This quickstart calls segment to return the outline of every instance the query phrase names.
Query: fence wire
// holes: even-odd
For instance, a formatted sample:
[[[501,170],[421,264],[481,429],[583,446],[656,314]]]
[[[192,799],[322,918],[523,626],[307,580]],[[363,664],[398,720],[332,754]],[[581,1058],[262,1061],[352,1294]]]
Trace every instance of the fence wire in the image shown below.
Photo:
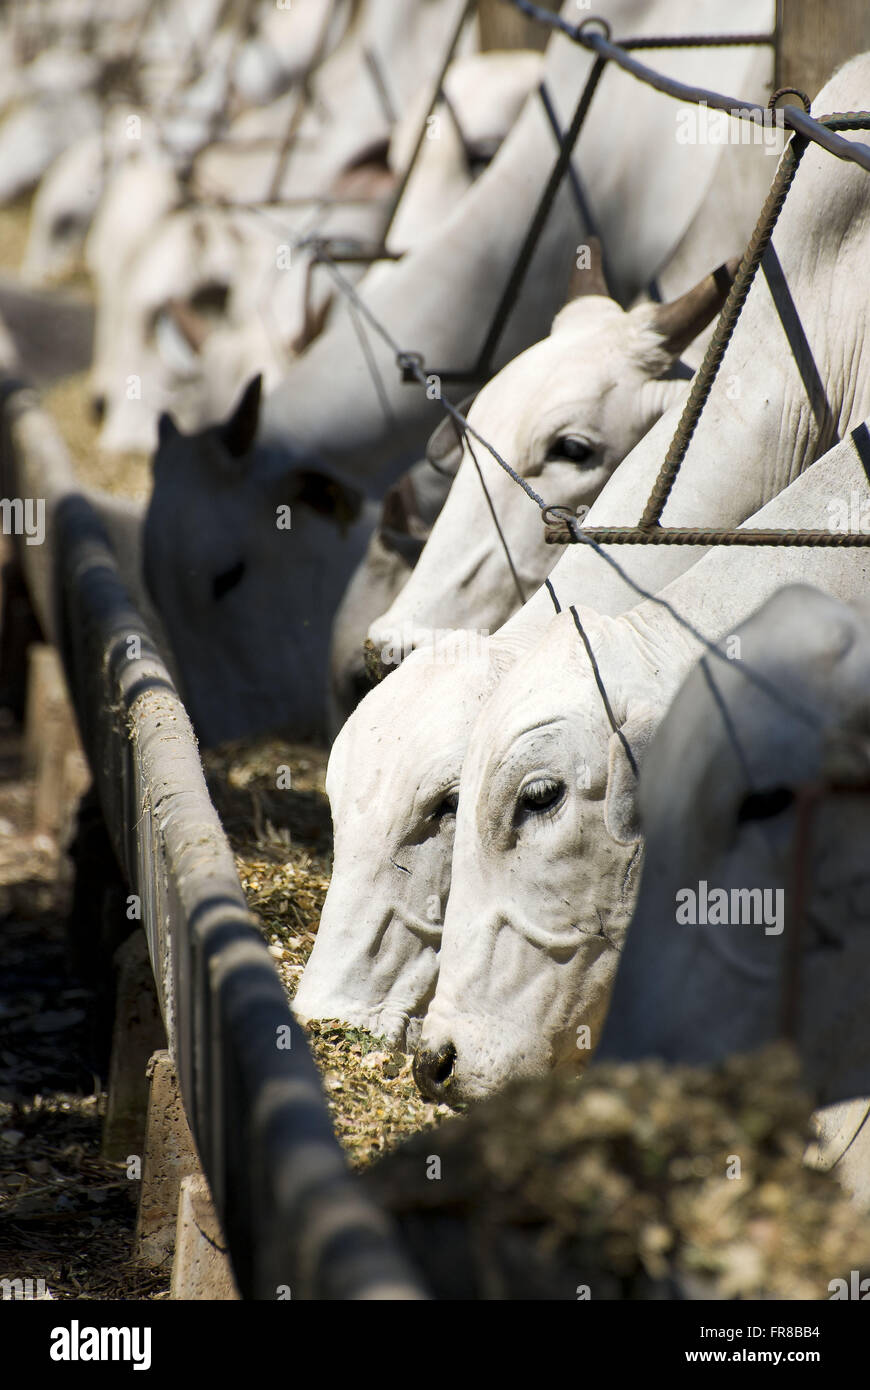
[[[618,543],[711,545],[868,546],[870,535],[812,531],[661,527],[659,520],[741,310],[804,151],[810,143],[870,171],[870,149],[839,137],[837,129],[870,129],[870,112],[839,113],[816,120],[808,115],[809,101],[800,94],[805,111],[790,106],[780,111],[782,122],[794,132],[717,326],[638,528],[583,528],[570,510],[551,507],[447,397],[439,395],[440,404],[462,435],[479,443],[539,509],[552,532],[548,540],[589,545],[641,599],[663,608],[711,657],[731,662],[723,651],[667,600],[641,586],[604,547]],[[775,35],[747,35],[628,39],[617,45],[611,42],[608,22],[590,17],[576,27],[524,0],[507,0],[522,12],[596,52],[595,79],[580,101],[587,109],[604,64],[611,60],[637,79],[682,102],[703,103],[738,119],[767,120],[781,93],[775,93],[768,108],[672,80],[631,58],[629,49],[774,43]],[[389,348],[404,381],[415,382],[426,390],[434,373],[420,353],[402,348],[347,280],[325,246],[318,247],[317,256],[355,312]],[[806,725],[816,728],[821,724],[817,715],[754,669],[741,662],[743,676]],[[490,497],[484,485],[487,501],[515,583],[516,572]],[[561,609],[551,581],[546,585],[557,612]],[[566,138],[561,151],[564,175]],[[604,33],[591,32],[596,23]],[[481,482],[484,476],[475,457]]]
[[[376,318],[335,263],[326,258],[324,263],[335,282],[357,312],[392,351],[404,380],[417,383],[427,389],[428,378],[421,354],[403,351],[384,324]],[[709,638],[667,600],[638,583],[595,537],[578,526],[579,540],[592,548],[642,600],[651,602],[662,608],[712,656],[733,666],[731,659]],[[453,403],[441,395],[439,403],[460,428],[483,447],[542,511],[546,510],[544,499],[512,467],[486,438],[482,436]],[[813,728],[820,728],[820,721],[813,711],[780,689],[765,676],[741,662],[740,669],[745,678],[802,722]],[[545,583],[557,614],[562,610],[549,577]]]

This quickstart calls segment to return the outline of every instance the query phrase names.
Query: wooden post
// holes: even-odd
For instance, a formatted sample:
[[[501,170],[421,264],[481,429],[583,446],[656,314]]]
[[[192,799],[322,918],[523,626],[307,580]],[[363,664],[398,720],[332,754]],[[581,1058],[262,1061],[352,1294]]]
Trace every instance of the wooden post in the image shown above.
[[[870,49],[870,3],[866,0],[836,0],[836,4],[826,4],[819,0],[779,0],[778,9],[780,23],[776,87],[793,86],[805,91],[812,100],[837,67],[851,57]]]
[[[530,19],[502,0],[479,0],[478,13],[481,50],[528,49],[543,51],[547,44],[551,31],[546,27]],[[555,13],[561,8],[561,0],[537,0],[543,7]],[[584,18],[584,11],[578,8],[578,22]]]

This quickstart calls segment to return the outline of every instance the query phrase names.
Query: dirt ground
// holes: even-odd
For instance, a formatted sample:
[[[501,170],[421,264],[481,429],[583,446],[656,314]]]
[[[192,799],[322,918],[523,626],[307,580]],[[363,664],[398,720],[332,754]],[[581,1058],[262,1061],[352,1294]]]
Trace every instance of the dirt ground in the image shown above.
[[[27,242],[29,218],[29,198],[22,198],[9,205],[0,207],[0,269],[17,274],[21,266]]]
[[[56,837],[34,827],[34,783],[23,764],[21,731],[7,711],[0,710],[0,1101],[0,1278],[32,1280],[41,1297],[59,1299],[146,1299],[167,1296],[168,1277],[136,1264],[131,1257],[138,1184],[128,1180],[124,1166],[105,1162],[100,1155],[100,1134],[105,1102],[103,1062],[95,1053],[90,1019],[95,1003],[93,992],[69,969],[65,921],[70,901],[71,866]]]
[[[151,1299],[168,1297],[168,1277],[132,1260],[138,1183],[129,1181],[123,1166],[106,1162],[100,1155],[100,1136],[105,1103],[105,1057],[98,1056],[89,1020],[97,1003],[91,989],[71,971],[65,922],[71,898],[71,864],[59,839],[34,826],[34,783],[23,761],[22,731],[7,710],[0,708],[0,1113],[0,1278],[33,1280],[32,1293],[56,1299]],[[45,389],[44,396],[75,460],[95,458],[96,427],[87,408],[86,373],[80,372]],[[28,207],[25,200],[0,210],[0,273],[17,272],[26,242]],[[151,474],[145,459],[127,458],[103,464],[101,483],[108,490],[145,498]],[[86,287],[80,278],[75,289],[81,298]],[[67,831],[73,807],[65,818]]]

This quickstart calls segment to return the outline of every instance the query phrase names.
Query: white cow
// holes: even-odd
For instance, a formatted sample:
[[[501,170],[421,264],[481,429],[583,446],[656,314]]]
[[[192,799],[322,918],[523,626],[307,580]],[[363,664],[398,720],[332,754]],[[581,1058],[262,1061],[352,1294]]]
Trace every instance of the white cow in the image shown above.
[[[169,156],[159,147],[156,127],[150,118],[117,105],[105,111],[100,126],[69,145],[46,172],[33,199],[22,275],[29,284],[40,285],[56,282],[76,268],[83,254],[96,283],[100,301],[129,245],[125,233],[131,226],[134,242],[143,239],[150,225],[180,196]],[[86,253],[85,247],[96,216],[100,224]],[[108,190],[118,187],[113,200]]]
[[[490,1093],[515,1075],[534,1075],[578,1055],[577,1048],[596,1044],[626,928],[633,909],[643,848],[637,802],[637,777],[654,734],[686,672],[704,649],[675,616],[687,615],[698,631],[720,641],[784,583],[800,577],[847,601],[865,592],[870,572],[867,548],[718,548],[665,588],[657,599],[648,600],[630,612],[609,619],[577,605],[585,640],[568,611],[553,620],[542,642],[507,674],[476,721],[462,773],[451,879],[436,992],[424,1022],[414,1073],[427,1095],[462,1100]],[[830,498],[854,493],[868,503],[866,426],[805,473],[750,520],[753,527],[827,529]],[[693,811],[701,826],[706,822],[702,804]]]
[[[294,1003],[303,1018],[336,1016],[406,1042],[415,1035],[426,1000],[419,981],[431,980],[449,882],[455,800],[470,721],[514,656],[510,643],[491,645],[465,627],[452,643],[441,638],[427,650],[404,635],[387,637],[380,656],[396,659],[402,639],[419,647],[408,660],[414,682],[413,719],[397,720],[394,676],[371,693],[339,733],[330,758],[327,786],[336,831],[333,879],[322,914],[317,942]],[[507,450],[539,487],[549,458],[555,497],[572,506],[594,498],[620,459],[686,383],[659,379],[680,348],[721,301],[721,290],[711,276],[676,305],[639,307],[627,314],[602,294],[572,301],[558,315],[552,337],[508,365],[481,394],[498,405],[517,400],[517,441]],[[515,514],[500,506],[500,519],[512,542],[529,535],[522,578],[540,580],[547,572],[548,549],[528,524],[544,529],[526,504]],[[351,673],[336,673],[352,683],[355,667],[349,661],[347,624],[362,597],[352,587],[345,598],[333,664],[343,658]],[[375,555],[369,549],[367,578],[383,583],[400,568],[375,536]],[[362,819],[370,819],[374,805],[391,822],[388,840],[379,842],[376,865]],[[569,444],[593,437],[597,445],[589,471],[567,456]],[[410,771],[415,781],[413,809],[385,794],[386,787],[403,785]],[[468,565],[473,574],[491,536],[488,527]],[[452,506],[463,479],[461,468],[441,516]],[[349,900],[367,904],[364,913],[347,914]],[[532,391],[519,366],[535,367]],[[396,878],[396,865],[414,861],[407,875]],[[508,489],[493,489],[500,503],[512,500]],[[396,919],[392,934],[383,932],[384,921]],[[346,701],[360,692],[339,687]],[[556,350],[567,339],[567,362]],[[425,754],[434,732],[434,759]],[[412,984],[403,980],[406,956]],[[375,999],[384,999],[384,1007],[371,1011]],[[459,700],[444,699],[459,686]],[[371,941],[380,942],[376,962]],[[383,990],[393,971],[393,988]],[[498,407],[487,420],[498,422]],[[459,499],[468,508],[468,490]],[[425,939],[418,923],[427,921]]]
[[[0,112],[7,115],[15,107],[22,109],[43,101],[51,103],[67,93],[86,91],[93,86],[99,71],[99,65],[93,55],[86,54],[74,45],[66,44],[51,47],[26,63],[16,62],[14,38],[7,34],[3,55],[5,60],[3,73],[0,79]]]
[[[290,361],[319,331],[334,296],[333,284],[322,270],[312,281],[313,251],[292,248],[299,237],[330,236],[375,245],[382,241],[393,192],[411,136],[420,129],[421,111],[398,124],[385,167],[347,173],[368,196],[357,204],[273,210],[258,220],[242,209],[217,210],[184,209],[155,228],[117,293],[100,301],[98,320],[99,355],[93,370],[107,405],[99,444],[107,450],[150,449],[155,444],[157,415],[171,408],[185,429],[194,430],[216,421],[253,372],[262,373],[267,390],[279,383]],[[425,141],[390,234],[390,249],[400,253],[436,228],[474,180],[468,152],[498,144],[512,125],[541,68],[540,54],[476,55],[456,62],[444,85],[469,144],[468,151],[443,113],[434,139]],[[204,287],[216,281],[201,250],[201,229],[207,215],[213,241],[222,233],[224,256],[222,313],[199,311],[198,301]],[[256,259],[237,262],[239,229],[257,246]],[[130,400],[126,382],[134,372],[143,380],[142,396]]]
[[[153,158],[147,149],[122,162],[110,181],[98,208],[84,246],[85,262],[95,284],[97,305],[93,363],[90,382],[95,411],[99,419],[104,415],[108,395],[115,383],[114,373],[117,356],[118,315],[112,309],[121,303],[131,265],[138,249],[148,244],[153,229],[165,215],[177,206],[181,197],[181,189],[174,169],[167,159]]]
[[[0,124],[0,203],[5,204],[35,187],[45,172],[71,141],[97,128],[100,118],[100,106],[94,95],[84,85],[79,89],[65,90],[52,94],[44,93],[27,103],[13,109]]]
[[[286,11],[263,5],[255,15],[256,29],[248,40],[240,43],[235,26],[230,24],[213,37],[206,69],[201,78],[186,89],[160,118],[160,148],[180,168],[214,137],[216,126],[231,104],[270,102],[306,72],[315,56],[316,41],[334,0],[305,0]],[[73,269],[104,190],[116,170],[127,134],[126,153],[157,152],[157,131],[151,120],[144,132],[134,124],[132,136],[126,129],[133,115],[141,128],[143,112],[124,106],[119,123],[107,115],[102,132],[95,131],[66,148],[42,179],[32,208],[28,244],[23,271],[30,284],[42,284],[58,279]],[[274,139],[275,125],[265,126]]]
[[[465,0],[410,0],[398,7],[393,0],[363,0],[353,8],[342,39],[311,76],[308,92],[301,98],[303,114],[287,154],[278,191],[281,197],[313,198],[328,192],[341,172],[373,148],[385,148],[395,121],[404,116],[421,89],[431,86],[445,54],[449,36],[463,8]],[[251,205],[273,195],[276,153],[299,101],[294,98],[275,107],[268,129],[274,141],[271,149],[232,148],[250,132],[251,122],[243,117],[229,127],[226,140],[217,142],[197,158],[192,189],[196,196],[219,197]],[[474,32],[469,26],[460,52],[473,51]]]
[[[870,609],[846,606],[804,585],[783,589],[737,630],[741,659],[690,673],[652,741],[637,795],[645,839],[645,862],[636,909],[621,957],[597,1059],[658,1055],[672,1062],[706,1063],[752,1049],[778,1036],[790,1009],[806,1078],[819,1102],[842,1102],[870,1094],[870,1040],[865,1017],[870,944],[866,845],[870,764]],[[822,1155],[851,1189],[870,1197],[868,1102],[864,1098],[821,1115]],[[807,857],[798,857],[801,791],[822,789],[822,799],[807,803]],[[762,673],[775,695],[744,680],[744,664]]]
[[[155,113],[166,103],[174,101],[178,94],[195,83],[210,67],[211,47],[217,35],[222,11],[226,8],[221,0],[191,0],[184,7],[156,4],[146,13],[144,29],[133,31],[136,81],[146,108]]]
[[[292,5],[281,8],[273,4],[262,5],[257,13],[254,31],[235,57],[232,70],[233,90],[244,103],[262,105],[279,97],[285,90],[305,77],[319,61],[327,57],[342,35],[342,26],[347,26],[354,6],[337,5],[333,0],[297,0]]]
[[[106,399],[100,446],[108,451],[147,450],[156,438],[156,420],[163,410],[172,409],[189,429],[201,426],[209,387],[198,358],[178,328],[173,306],[190,306],[201,321],[221,323],[234,311],[233,298],[237,292],[243,296],[243,306],[234,308],[237,318],[244,322],[245,308],[260,296],[274,264],[275,236],[271,228],[257,217],[236,208],[231,214],[217,209],[180,208],[170,211],[142,242],[123,279],[124,311],[112,322],[101,310],[97,317],[97,342],[100,350],[91,376],[95,392]],[[227,413],[225,401],[218,414]]]
[[[843,434],[870,415],[870,384],[863,321],[854,289],[866,276],[870,189],[864,173],[810,149],[806,154],[774,241],[794,305],[807,334],[828,399],[821,403],[817,385],[810,400],[763,278],[753,286],[679,478],[664,512],[665,525],[736,525],[764,505]],[[381,763],[380,754],[366,728],[368,698],[348,723],[347,740],[354,738],[357,795],[378,808],[365,842],[347,875],[337,859],[330,889],[330,915],[309,971],[322,1016],[334,1016],[328,996],[333,940],[340,959],[358,900],[366,901],[373,921],[383,920],[400,883],[385,885],[379,866],[398,840],[424,838],[427,824],[417,805],[418,767],[424,763],[444,796],[456,792],[472,726],[461,721],[481,662],[468,669],[457,659],[451,696],[444,678],[438,691],[439,709],[421,719],[429,698],[424,655],[389,676],[378,693],[378,723],[404,740],[404,771],[392,777],[390,797],[376,804],[372,795]],[[589,512],[588,525],[635,525],[677,424],[678,409],[670,411],[622,464]],[[551,576],[564,605],[584,602],[604,614],[617,614],[635,605],[637,592],[587,547],[577,544],[564,555]],[[494,675],[535,644],[553,614],[549,593],[542,589],[484,646],[492,654],[482,692],[492,689]],[[701,552],[690,546],[622,546],[615,552],[638,582],[653,593],[692,564]],[[870,75],[870,58],[864,56],[846,65],[818,98],[825,110],[860,108]],[[449,868],[432,849],[431,876],[415,875],[413,907],[419,917],[449,879]],[[366,979],[364,964],[354,977],[356,1015],[377,1018],[386,1000]],[[378,960],[378,937],[356,944],[359,961],[370,960],[370,979],[388,977],[390,969]],[[794,334],[793,307],[785,305],[787,329]]]
[[[58,157],[41,180],[31,206],[28,240],[21,271],[22,277],[28,284],[39,287],[62,281],[75,270],[82,255],[87,232],[98,206],[103,189],[104,144],[102,132],[97,129],[73,144]]]
[[[263,499],[257,474],[274,478],[282,454],[293,466],[330,467],[377,496],[419,457],[440,411],[424,392],[402,382],[391,347],[337,303],[328,328],[291,367],[281,385],[266,400],[252,466],[240,483],[231,525],[210,538],[216,556],[237,548],[239,530],[253,538],[272,518],[252,515]],[[420,351],[432,369],[468,365],[495,310],[527,228],[529,214],[553,164],[553,134],[539,101],[532,99],[498,154],[443,226],[380,279],[365,301],[401,346]],[[693,226],[726,147],[677,144],[673,104],[615,72],[607,71],[584,132],[583,169],[609,258],[615,291],[626,300],[643,287]],[[239,733],[252,730],[254,708],[280,726],[296,673],[289,662],[280,676],[281,631],[276,620],[297,569],[288,549],[287,567],[261,573],[263,587],[252,598],[245,635],[223,629],[227,620],[217,608],[208,618],[213,657],[195,632],[203,617],[192,613],[184,573],[185,517],[196,514],[211,484],[208,463],[191,459],[190,466],[163,478],[153,497],[155,551],[151,568],[160,585],[157,599],[181,661],[196,649],[201,666],[185,671],[192,718],[205,742],[211,741],[214,723],[231,721]],[[582,231],[570,191],[561,189],[493,363],[498,368],[545,332],[563,296]],[[730,8],[726,23],[719,3],[691,4],[670,0],[651,6],[624,0],[616,17],[626,30],[743,27],[758,21],[757,7]],[[709,75],[741,89],[750,78],[761,88],[770,53],[741,49],[692,52],[694,79]],[[589,55],[560,39],[548,48],[544,75],[563,121],[589,68]],[[688,73],[685,51],[669,50],[661,61],[671,72]],[[634,120],[615,131],[609,113],[628,102]],[[300,614],[298,621],[330,622],[332,613]],[[251,702],[251,686],[268,667],[269,679]],[[233,680],[225,655],[232,649],[240,660]],[[717,236],[733,238],[733,223],[722,220]],[[655,195],[650,194],[649,167],[656,168]],[[733,240],[727,241],[719,259],[733,252]]]

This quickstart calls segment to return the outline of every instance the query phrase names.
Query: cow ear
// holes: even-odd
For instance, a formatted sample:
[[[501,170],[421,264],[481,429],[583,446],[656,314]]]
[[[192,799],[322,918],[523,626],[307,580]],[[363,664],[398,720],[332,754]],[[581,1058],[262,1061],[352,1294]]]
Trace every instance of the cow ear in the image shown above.
[[[405,473],[384,495],[377,531],[379,542],[387,551],[398,554],[412,568],[417,562],[428,537],[430,529],[422,519],[411,473]]]
[[[608,776],[604,810],[605,826],[612,839],[622,845],[632,844],[641,837],[638,794],[638,774],[659,720],[650,708],[633,711],[629,718],[610,739],[608,757]]]
[[[253,443],[258,428],[262,381],[262,377],[259,373],[248,383],[234,411],[227,421],[218,428],[218,434],[221,442],[232,458],[238,459],[247,454]]]
[[[462,456],[463,434],[461,426],[448,414],[431,434],[426,449],[426,459],[440,472],[454,477],[458,470]],[[460,414],[466,417],[476,397],[475,393],[462,400],[457,408]]]
[[[160,414],[158,421],[158,451],[168,448],[171,443],[180,437],[180,432],[177,427],[172,416],[165,411]]]
[[[307,295],[305,305],[303,326],[297,335],[291,340],[290,349],[292,353],[299,355],[322,333],[334,302],[334,295],[330,292],[317,308],[313,308]]]

